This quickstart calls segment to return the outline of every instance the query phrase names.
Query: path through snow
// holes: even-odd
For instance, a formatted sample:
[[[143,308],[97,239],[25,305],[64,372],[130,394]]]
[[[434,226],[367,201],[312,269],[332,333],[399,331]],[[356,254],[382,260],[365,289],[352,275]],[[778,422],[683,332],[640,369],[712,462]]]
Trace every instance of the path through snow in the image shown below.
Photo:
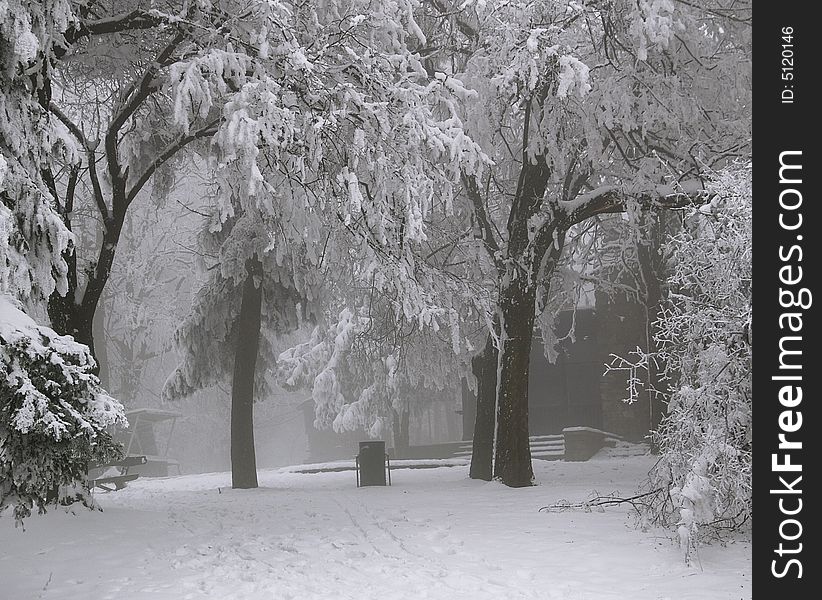
[[[394,471],[392,487],[355,488],[353,472],[302,474],[273,470],[261,472],[259,490],[232,490],[228,473],[137,480],[121,491],[97,496],[105,512],[78,511],[75,516],[58,511],[28,520],[25,532],[14,528],[7,515],[0,519],[0,600],[58,599],[63,600],[354,600],[434,599],[439,600],[667,600],[734,600],[750,598],[750,542],[741,540],[726,547],[712,546],[700,549],[701,568],[684,566],[681,554],[664,531],[645,533],[634,528],[626,507],[599,512],[539,513],[538,508],[559,500],[580,501],[594,491],[631,493],[651,464],[649,457],[623,457],[576,463],[534,461],[540,485],[515,491],[496,483],[470,481],[464,466]]]

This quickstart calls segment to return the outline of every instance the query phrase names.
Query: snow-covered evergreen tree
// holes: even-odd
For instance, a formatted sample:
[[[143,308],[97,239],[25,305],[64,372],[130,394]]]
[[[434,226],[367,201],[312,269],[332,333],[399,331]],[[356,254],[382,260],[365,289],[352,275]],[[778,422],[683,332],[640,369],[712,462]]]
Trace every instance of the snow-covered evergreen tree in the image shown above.
[[[47,504],[60,501],[59,487],[71,487],[72,499],[91,507],[92,499],[84,484],[89,461],[103,462],[120,457],[123,448],[113,441],[107,429],[112,426],[126,424],[122,405],[107,395],[92,372],[94,364],[87,347],[76,343],[70,336],[58,336],[53,330],[38,325],[19,309],[12,297],[0,294],[0,513],[11,506],[16,520],[21,521],[35,508],[44,513]]]

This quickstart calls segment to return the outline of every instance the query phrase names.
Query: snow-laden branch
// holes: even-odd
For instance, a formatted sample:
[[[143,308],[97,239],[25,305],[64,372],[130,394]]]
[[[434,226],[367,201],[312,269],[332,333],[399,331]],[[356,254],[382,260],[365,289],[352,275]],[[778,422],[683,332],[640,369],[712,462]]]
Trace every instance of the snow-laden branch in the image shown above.
[[[179,22],[180,18],[165,14],[158,11],[147,11],[138,9],[126,13],[122,13],[95,20],[82,20],[64,33],[65,42],[70,46],[82,39],[96,35],[102,35],[127,31],[146,30],[163,25],[170,25]]]
[[[113,118],[106,137],[106,147],[111,142],[117,144],[120,129],[145,101],[150,94],[158,89],[158,85],[155,79],[160,68],[167,65],[176,50],[185,38],[184,34],[178,33],[158,55],[145,71],[143,76],[133,82],[123,95],[123,101],[122,105]]]
[[[671,209],[681,208],[703,204],[710,199],[710,195],[699,180],[691,180],[674,184],[662,184],[649,188],[634,187],[623,185],[605,185],[580,195],[571,200],[560,202],[560,208],[564,211],[565,219],[569,226],[580,223],[596,215],[603,214],[625,212],[630,198],[647,208],[653,207]]]
[[[701,530],[742,527],[751,517],[752,400],[750,326],[751,312],[751,165],[735,166],[712,176],[698,198],[711,201],[687,211],[687,226],[673,233],[665,240],[661,255],[670,257],[665,284],[669,291],[654,322],[654,352],[638,348],[633,357],[615,357],[607,367],[608,372],[621,371],[627,375],[628,402],[638,397],[642,382],[637,373],[650,368],[658,372],[661,389],[651,391],[661,393],[667,404],[664,419],[653,435],[661,452],[659,461],[650,472],[649,486],[667,490],[665,496],[656,498],[642,511],[649,522],[675,526],[687,556]]]
[[[461,3],[459,7],[454,6],[445,0],[431,0],[430,4],[439,14],[440,18],[452,18],[463,35],[473,42],[477,40],[479,36],[479,24],[469,22],[469,18],[466,18],[465,3]]]

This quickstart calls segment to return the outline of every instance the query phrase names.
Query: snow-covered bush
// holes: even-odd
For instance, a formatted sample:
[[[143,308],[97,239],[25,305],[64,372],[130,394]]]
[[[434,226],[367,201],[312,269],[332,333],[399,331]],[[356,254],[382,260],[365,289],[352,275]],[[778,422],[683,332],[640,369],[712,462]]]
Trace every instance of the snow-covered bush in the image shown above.
[[[58,335],[51,329],[38,325],[17,307],[11,297],[0,295],[0,513],[11,507],[18,523],[29,516],[35,506],[42,514],[47,504],[66,500],[57,492],[61,486],[69,487],[74,498],[90,508],[93,500],[83,484],[89,461],[107,461],[121,457],[121,448],[106,431],[107,427],[126,424],[122,405],[107,395],[92,371],[94,362],[86,346],[76,343],[72,337]]]
[[[662,453],[661,460],[651,474],[652,485],[669,487],[672,506],[678,513],[679,534],[687,546],[700,526],[735,528],[747,522],[751,516],[751,459],[752,455],[751,384],[751,288],[752,219],[751,168],[749,164],[719,173],[712,184],[713,200],[690,215],[683,231],[669,240],[666,250],[671,257],[670,294],[658,322],[657,340],[669,376],[673,382],[667,415],[657,435]],[[662,515],[668,506],[663,499],[651,508]]]
[[[639,354],[641,359],[630,364],[634,371],[652,361],[662,368],[668,409],[659,429],[654,434],[662,455],[650,474],[650,488],[662,490],[646,508],[645,518],[652,523],[675,526],[687,555],[699,531],[739,528],[751,518],[751,473],[752,439],[751,402],[751,243],[751,165],[734,166],[716,175],[711,183],[712,201],[687,213],[680,231],[668,239],[663,248],[669,264],[668,292],[655,325],[656,355]]]

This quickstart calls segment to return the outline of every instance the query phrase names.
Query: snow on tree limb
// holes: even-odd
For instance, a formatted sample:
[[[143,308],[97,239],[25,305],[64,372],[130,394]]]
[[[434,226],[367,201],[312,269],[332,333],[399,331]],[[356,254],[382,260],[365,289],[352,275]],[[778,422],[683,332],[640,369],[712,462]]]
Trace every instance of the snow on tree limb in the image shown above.
[[[661,208],[674,209],[700,205],[710,200],[710,193],[704,189],[704,184],[696,179],[675,184],[662,184],[649,188],[641,187],[609,185],[601,186],[591,191],[579,195],[572,200],[560,202],[560,206],[564,211],[564,216],[569,224],[577,224],[596,215],[626,211],[629,201],[637,202],[646,208]]]
[[[0,249],[6,260],[0,261],[0,293],[10,293],[21,299],[37,302],[48,296],[56,289],[63,294],[67,289],[67,267],[62,255],[71,249],[75,239],[54,209],[49,183],[43,177],[44,170],[55,160],[71,164],[77,161],[75,143],[64,127],[50,122],[41,106],[37,102],[37,88],[28,75],[29,64],[57,31],[64,30],[73,20],[70,3],[58,0],[24,10],[16,3],[5,3],[0,14],[0,36],[4,41],[0,50],[0,113],[5,116],[0,121]]]

